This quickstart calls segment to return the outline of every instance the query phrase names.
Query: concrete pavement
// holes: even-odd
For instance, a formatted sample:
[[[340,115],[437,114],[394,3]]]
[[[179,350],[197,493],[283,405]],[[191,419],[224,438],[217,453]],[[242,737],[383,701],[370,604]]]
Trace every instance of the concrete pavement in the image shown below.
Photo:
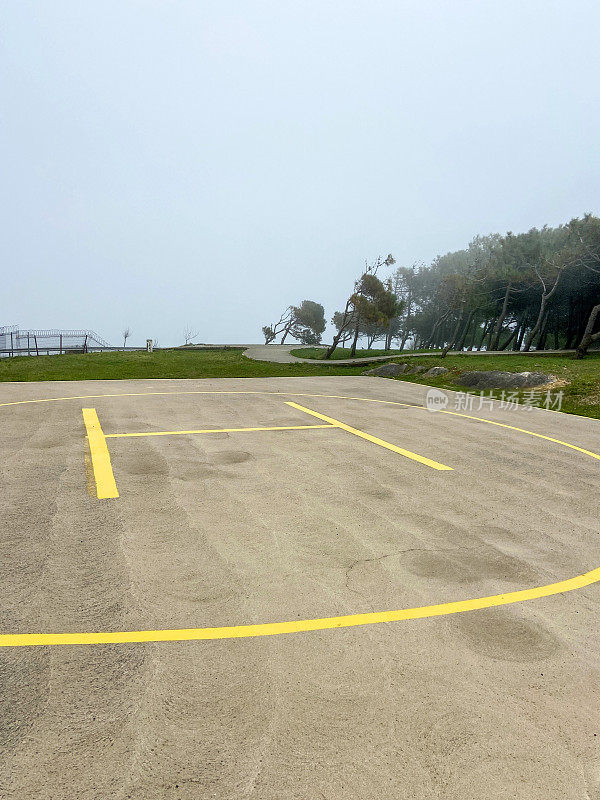
[[[427,386],[374,378],[326,377],[179,381],[103,381],[1,385],[0,392],[2,635],[120,633],[122,643],[15,646],[0,636],[2,676],[0,797],[63,800],[69,798],[226,798],[364,800],[371,798],[564,800],[600,797],[600,641],[598,631],[600,584],[592,580],[509,604],[509,593],[568,581],[598,568],[598,491],[600,427],[597,421],[543,411],[456,408],[452,392],[447,415],[422,409]],[[98,464],[87,444],[82,408],[96,409],[119,498],[97,499]],[[373,624],[368,614],[443,604],[437,615]],[[366,624],[303,630],[306,620],[338,618],[366,614]],[[495,607],[451,613],[446,604],[504,595]],[[304,632],[261,635],[255,626],[282,621]],[[200,631],[189,641],[164,641],[166,631]],[[232,628],[223,638],[202,640],[207,628]],[[134,632],[154,632],[159,641],[134,641]]]
[[[263,361],[268,361],[278,363],[321,363],[325,366],[332,364],[336,365],[369,363],[379,361],[389,361],[391,356],[374,356],[366,358],[355,359],[343,359],[332,361],[325,361],[321,362],[317,359],[310,359],[302,358],[292,355],[291,351],[299,349],[303,346],[297,342],[292,344],[278,345],[253,345],[244,351],[243,355],[254,360]]]
[[[291,351],[299,349],[303,346],[298,343],[279,345],[251,345],[244,351],[243,355],[254,360],[281,363],[306,363],[328,365],[342,365],[351,364],[358,365],[384,361],[389,361],[393,358],[409,358],[428,355],[439,356],[440,351],[422,352],[408,352],[390,356],[375,356],[347,359],[338,359],[331,361],[324,361],[317,359],[300,358],[292,355]],[[489,356],[498,355],[528,355],[532,356],[551,355],[563,355],[575,352],[571,350],[553,350],[537,351],[533,350],[526,353],[509,351],[469,351],[469,355]],[[449,351],[452,355],[458,351]]]

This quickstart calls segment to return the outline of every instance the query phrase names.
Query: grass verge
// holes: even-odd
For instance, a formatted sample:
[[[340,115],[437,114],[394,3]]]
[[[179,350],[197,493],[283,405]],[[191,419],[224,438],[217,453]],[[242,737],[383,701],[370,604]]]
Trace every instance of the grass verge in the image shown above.
[[[151,353],[145,351],[113,352],[5,358],[0,359],[0,381],[58,381],[112,379],[192,378],[247,377],[308,376],[328,374],[343,375],[359,375],[365,366],[326,366],[318,364],[280,364],[250,360],[242,355],[244,348],[237,349],[215,350],[171,349],[157,350]]]
[[[596,352],[579,361],[570,355],[560,356],[503,355],[493,356],[477,356],[466,354],[448,355],[445,359],[438,356],[427,356],[405,359],[410,369],[418,365],[429,368],[439,366],[447,368],[449,372],[436,378],[419,375],[404,375],[398,379],[440,388],[466,392],[479,396],[481,391],[461,387],[456,380],[462,372],[475,370],[516,372],[533,371],[554,375],[557,379],[557,385],[549,389],[553,399],[562,391],[561,408],[563,412],[596,418],[600,418],[600,352]],[[547,389],[535,390],[541,397],[532,398],[528,390],[504,390],[494,389],[484,391],[484,396],[507,400],[507,395],[513,395],[518,402],[544,406]],[[395,363],[404,363],[402,358],[394,358]],[[477,411],[477,401],[472,408]]]
[[[320,347],[299,347],[299,348],[291,350],[291,354],[300,358],[306,358],[318,360],[322,360],[327,349]],[[396,357],[402,355],[402,351],[397,349],[396,350],[374,349],[357,349],[354,357],[358,359],[365,358],[388,355],[391,357]],[[329,360],[334,360],[347,359],[352,357],[350,348],[337,347]],[[411,353],[420,351],[410,351]]]
[[[57,381],[113,379],[256,377],[292,377],[332,375],[359,375],[368,368],[363,365],[348,365],[296,363],[284,364],[255,361],[245,358],[242,349],[212,351],[174,350],[160,350],[150,354],[142,351],[7,358],[0,359],[0,381]],[[419,365],[428,367],[445,366],[450,372],[437,378],[425,378],[421,375],[404,375],[397,379],[457,391],[466,391],[455,382],[461,372],[472,370],[540,371],[554,375],[565,384],[551,391],[563,391],[562,411],[600,419],[600,351],[582,360],[576,360],[569,356],[528,356],[520,355],[476,356],[468,354],[450,355],[443,359],[439,356],[422,356],[405,359],[410,368]],[[526,401],[528,393],[521,391],[514,394],[521,402]],[[501,390],[493,390],[485,395],[501,399]],[[397,356],[391,360],[402,363],[402,357]]]

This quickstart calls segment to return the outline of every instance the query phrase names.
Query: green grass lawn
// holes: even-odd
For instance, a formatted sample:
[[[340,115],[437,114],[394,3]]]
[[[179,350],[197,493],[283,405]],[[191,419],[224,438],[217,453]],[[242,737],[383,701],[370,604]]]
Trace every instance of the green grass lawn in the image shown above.
[[[114,379],[189,378],[304,376],[333,375],[360,375],[367,367],[359,365],[337,365],[333,362],[285,364],[253,361],[244,357],[241,349],[206,351],[173,349],[149,353],[142,351],[7,358],[0,359],[0,381],[30,381]],[[405,359],[409,366],[445,366],[450,372],[438,378],[424,378],[420,375],[406,375],[397,379],[465,392],[455,381],[461,372],[471,370],[541,371],[555,375],[558,379],[566,381],[566,385],[554,389],[564,393],[562,411],[600,418],[600,351],[580,361],[568,356],[516,355],[480,356],[470,354],[450,355],[443,359],[439,356],[419,356]],[[499,398],[501,393],[497,390],[490,394]],[[403,359],[397,356],[392,360],[402,363]],[[518,396],[523,400],[526,394],[522,391]]]
[[[102,379],[199,378],[240,377],[305,376],[328,374],[359,374],[365,367],[355,366],[326,367],[316,364],[278,364],[251,360],[242,355],[244,348],[236,349],[232,348],[224,350],[173,349],[157,350],[150,354],[145,351],[115,351],[99,353],[5,358],[0,359],[0,381],[58,381]]]
[[[554,375],[559,381],[566,381],[566,385],[551,389],[552,394],[563,392],[561,411],[600,418],[600,352],[596,352],[579,361],[571,356],[516,355],[479,356],[466,353],[448,356],[444,359],[439,356],[426,356],[407,359],[398,358],[392,359],[398,363],[407,363],[410,368],[420,364],[427,367],[442,366],[447,368],[449,372],[437,378],[425,378],[421,375],[412,375],[400,376],[397,380],[404,380],[456,391],[464,391],[479,395],[479,390],[469,390],[457,384],[456,380],[462,372],[474,370],[498,370],[512,372],[534,371]],[[486,390],[485,395],[500,399],[502,395],[501,390]],[[525,401],[528,390],[515,392],[521,402]]]

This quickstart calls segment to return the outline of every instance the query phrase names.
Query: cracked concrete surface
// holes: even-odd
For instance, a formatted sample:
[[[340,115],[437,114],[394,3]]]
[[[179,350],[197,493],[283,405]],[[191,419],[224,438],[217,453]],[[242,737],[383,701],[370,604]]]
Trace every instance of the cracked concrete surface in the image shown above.
[[[345,584],[347,589],[352,590],[349,585],[350,578],[350,574],[357,566],[367,564],[374,562],[379,562],[385,559],[398,556],[410,552],[420,551],[424,548],[409,548],[407,549],[368,558],[357,559],[351,563],[349,567],[345,571],[346,579]]]

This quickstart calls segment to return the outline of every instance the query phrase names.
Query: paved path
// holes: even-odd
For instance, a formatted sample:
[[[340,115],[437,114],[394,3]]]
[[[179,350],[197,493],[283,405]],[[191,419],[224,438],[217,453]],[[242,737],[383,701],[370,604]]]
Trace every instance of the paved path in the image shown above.
[[[291,354],[292,350],[302,349],[302,345],[295,343],[296,344],[272,345],[253,345],[244,351],[243,355],[251,359],[261,361],[266,361],[278,363],[299,363],[322,364],[323,366],[352,364],[357,365],[380,361],[387,361],[396,356],[376,356],[360,358],[333,360],[324,361],[313,359],[300,358]],[[406,353],[402,357],[409,357],[414,354]],[[419,355],[428,355],[421,352]],[[432,356],[437,353],[431,353]]]
[[[488,409],[461,413],[430,413],[422,407],[428,387],[377,378],[328,376],[307,378],[16,383],[0,385],[0,522],[3,577],[0,586],[0,796],[5,800],[324,800],[579,800],[600,797],[599,744],[600,672],[600,584],[598,543],[599,426],[596,421],[544,411]],[[111,474],[120,497],[97,499],[97,481],[105,486]],[[21,634],[41,634],[36,647]]]
[[[324,361],[323,360],[299,358],[291,354],[292,350],[301,349],[302,345],[296,343],[281,345],[251,345],[244,351],[243,355],[254,360],[281,363],[300,363],[321,364],[326,367],[330,365],[355,365],[368,364],[373,362],[388,361],[395,358],[407,358],[430,355],[439,356],[439,351],[413,353],[408,351],[400,354]],[[537,351],[533,350],[526,353],[515,353],[511,351],[471,351],[464,354],[483,356],[500,355],[504,356],[511,355],[527,355],[532,356],[555,355],[564,355],[568,353],[574,353],[574,351],[554,350]],[[450,351],[450,354],[456,354],[457,351]]]

